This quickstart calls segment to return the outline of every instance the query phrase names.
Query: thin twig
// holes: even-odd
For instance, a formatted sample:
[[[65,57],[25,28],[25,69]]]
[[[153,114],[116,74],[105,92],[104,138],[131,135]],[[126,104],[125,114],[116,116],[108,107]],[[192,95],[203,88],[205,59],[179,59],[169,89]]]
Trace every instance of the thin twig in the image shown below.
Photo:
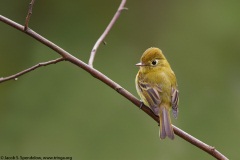
[[[47,46],[55,51],[67,60],[72,63],[80,67],[90,74],[104,83],[115,90],[138,107],[142,106],[141,107],[141,109],[151,117],[157,122],[158,122],[159,118],[156,116],[154,114],[149,108],[144,105],[135,97],[129,92],[123,88],[118,84],[112,80],[102,73],[75,57],[58,46],[30,29],[28,29],[25,33]],[[214,148],[202,142],[196,138],[188,134],[175,126],[173,126],[175,134],[192,144],[199,148],[208,153],[217,159],[223,160],[227,160],[228,158]],[[24,26],[21,25],[5,17],[0,15],[0,21],[1,21],[23,32],[24,32]]]
[[[215,147],[207,145],[207,144],[199,140],[187,133],[178,128],[179,127],[174,126],[174,133],[178,135],[185,140],[192,144],[196,146],[201,146],[201,149],[218,159],[221,160],[227,160],[228,158],[226,157],[217,150],[216,151]]]
[[[124,7],[124,6],[126,2],[126,0],[122,0],[122,1],[117,11],[113,17],[109,24],[103,33],[97,41],[94,46],[91,52],[91,54],[89,60],[89,66],[93,67],[93,62],[98,48],[101,43],[102,43],[109,32],[120,15],[122,10],[126,10],[128,9]]]
[[[32,10],[35,0],[32,0],[29,5],[28,13],[26,17],[24,29],[25,32],[28,28],[29,21],[32,14]]]
[[[59,62],[64,60],[64,58],[63,57],[53,60],[45,62],[42,62],[31,67],[27,69],[13,75],[6,77],[4,77],[0,78],[0,83],[13,79],[17,80],[17,78],[31,71],[36,70],[34,69],[44,66],[46,66],[51,64],[55,64]]]

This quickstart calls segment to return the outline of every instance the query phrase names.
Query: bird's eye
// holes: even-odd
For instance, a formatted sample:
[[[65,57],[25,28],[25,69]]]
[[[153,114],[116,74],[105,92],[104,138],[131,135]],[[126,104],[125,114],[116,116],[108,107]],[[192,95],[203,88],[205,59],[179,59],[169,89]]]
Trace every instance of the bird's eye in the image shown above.
[[[153,60],[152,63],[153,67],[154,66],[158,63],[158,60]]]

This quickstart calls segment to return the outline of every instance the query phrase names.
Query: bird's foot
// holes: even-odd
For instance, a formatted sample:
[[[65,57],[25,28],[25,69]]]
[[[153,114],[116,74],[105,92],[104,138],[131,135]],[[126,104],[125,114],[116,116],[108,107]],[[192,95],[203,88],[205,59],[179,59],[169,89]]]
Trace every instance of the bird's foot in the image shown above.
[[[142,109],[142,106],[145,104],[140,100],[141,103],[139,108]]]

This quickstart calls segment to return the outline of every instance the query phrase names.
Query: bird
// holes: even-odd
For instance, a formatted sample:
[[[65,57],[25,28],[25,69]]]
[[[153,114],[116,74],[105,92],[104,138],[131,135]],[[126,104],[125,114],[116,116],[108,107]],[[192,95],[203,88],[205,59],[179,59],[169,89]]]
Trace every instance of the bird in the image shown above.
[[[136,76],[135,81],[136,88],[137,92],[141,99],[141,102],[152,110],[155,115],[159,116],[159,135],[160,139],[164,139],[167,137],[174,140],[174,133],[173,128],[171,123],[170,112],[172,109],[172,114],[174,118],[177,118],[178,114],[179,94],[176,77],[167,60],[160,49],[155,47],[151,47],[146,50],[141,57],[140,62],[135,65],[139,66],[139,70]]]

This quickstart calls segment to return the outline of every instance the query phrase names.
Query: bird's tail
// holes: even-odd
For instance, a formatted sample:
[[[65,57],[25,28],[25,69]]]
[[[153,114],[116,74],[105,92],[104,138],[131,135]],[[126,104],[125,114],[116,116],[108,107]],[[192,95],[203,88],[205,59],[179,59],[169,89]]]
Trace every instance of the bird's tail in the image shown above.
[[[170,139],[174,139],[174,134],[171,122],[170,115],[168,110],[165,106],[161,106],[160,109],[159,115],[160,121],[160,139],[164,139],[168,136]]]

